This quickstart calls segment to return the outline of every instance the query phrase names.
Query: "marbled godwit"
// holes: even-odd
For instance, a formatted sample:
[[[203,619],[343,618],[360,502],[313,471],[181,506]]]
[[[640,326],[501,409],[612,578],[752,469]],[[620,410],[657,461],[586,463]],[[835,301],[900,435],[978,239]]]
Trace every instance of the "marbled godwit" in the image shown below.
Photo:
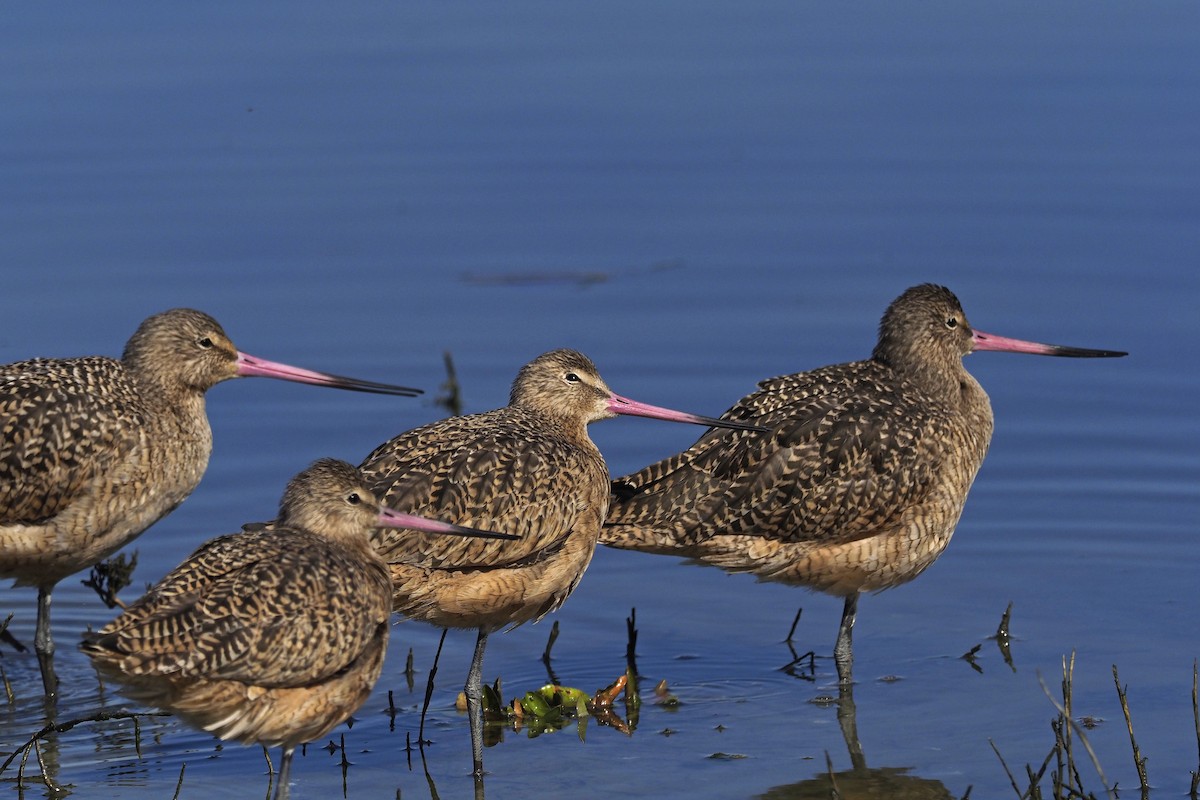
[[[63,578],[108,557],[178,505],[196,486],[206,468],[212,443],[203,394],[218,382],[241,376],[261,376],[360,391],[411,396],[419,391],[305,370],[256,358],[237,351],[216,320],[196,310],[176,309],[147,318],[127,343],[121,361],[103,357],[28,360],[0,367],[0,578],[16,578],[16,584],[39,587],[36,642],[46,694],[54,694],[53,645],[49,615],[52,588]]]
[[[601,454],[586,433],[588,423],[625,414],[706,425],[746,428],[750,423],[720,421],[638,403],[613,394],[588,358],[569,349],[545,353],[522,368],[513,384],[509,406],[485,413],[449,418],[402,434],[378,447],[361,465],[369,484],[385,504],[397,509],[522,536],[516,542],[448,541],[426,536],[400,536],[380,531],[374,537],[375,546],[389,564],[394,585],[394,610],[406,616],[442,627],[478,629],[478,638],[466,685],[476,779],[482,776],[481,667],[489,632],[540,618],[561,605],[578,583],[590,561],[609,500],[609,476]]]
[[[851,681],[851,637],[859,593],[885,589],[913,579],[932,563],[947,546],[992,436],[993,418],[987,394],[963,366],[962,358],[977,349],[1075,357],[1112,357],[1125,353],[1047,345],[1002,338],[971,329],[956,297],[944,286],[922,285],[908,289],[889,306],[881,321],[878,342],[870,359],[767,380],[725,413],[725,418],[764,425],[774,433],[709,431],[686,451],[613,482],[614,496],[601,541],[609,546],[689,557],[733,571],[753,572],[761,579],[793,583],[846,598],[834,656],[842,683]]]
[[[103,676],[123,685],[124,695],[167,710],[220,738],[284,748],[279,788],[285,795],[294,747],[323,736],[363,704],[380,674],[388,641],[392,588],[388,566],[370,545],[369,533],[379,526],[467,536],[495,535],[381,508],[359,471],[345,462],[323,458],[294,478],[283,495],[277,521],[253,530],[220,537],[207,542],[115,620],[97,633],[86,634],[82,648]]]

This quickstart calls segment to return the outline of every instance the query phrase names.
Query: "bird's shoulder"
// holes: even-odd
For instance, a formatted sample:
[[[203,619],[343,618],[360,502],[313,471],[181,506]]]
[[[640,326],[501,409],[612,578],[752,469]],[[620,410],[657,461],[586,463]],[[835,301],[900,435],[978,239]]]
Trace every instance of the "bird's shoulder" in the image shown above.
[[[57,514],[85,492],[90,481],[141,443],[147,412],[136,388],[120,362],[103,356],[68,359],[33,359],[0,367],[0,479],[0,523],[38,523]]]

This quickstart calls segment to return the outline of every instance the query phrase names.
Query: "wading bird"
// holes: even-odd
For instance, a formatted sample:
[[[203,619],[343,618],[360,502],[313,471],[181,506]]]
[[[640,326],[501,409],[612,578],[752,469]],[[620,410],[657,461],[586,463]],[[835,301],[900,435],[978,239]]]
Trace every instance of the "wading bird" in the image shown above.
[[[799,585],[846,598],[834,655],[841,683],[852,681],[852,631],[860,592],[887,589],[912,579],[933,563],[947,546],[992,436],[993,416],[987,394],[963,366],[962,358],[975,351],[988,350],[1072,357],[1115,357],[1126,353],[1040,344],[994,336],[971,328],[955,295],[944,287],[927,284],[908,289],[885,310],[872,358],[766,380],[724,414],[725,419],[768,427],[770,433],[710,430],[688,450],[614,481],[612,502],[600,541],[614,547],[687,557],[734,572],[751,572],[761,579]]]
[[[363,704],[379,676],[387,647],[393,587],[388,567],[371,545],[369,535],[377,527],[425,531],[432,535],[491,536],[495,534],[399,513],[380,506],[358,470],[344,462],[323,458],[295,477],[285,490],[276,522],[208,541],[108,626],[86,636],[82,647],[102,676],[122,685],[126,696],[171,712],[220,738],[284,749],[277,796],[287,795],[289,770],[295,746],[323,737]]]
[[[218,383],[235,377],[260,376],[366,392],[412,396],[420,391],[300,369],[239,353],[219,324],[207,314],[189,309],[175,309],[146,318],[128,342],[121,360],[104,357],[34,359],[0,367],[0,578],[16,578],[16,584],[38,587],[38,615],[35,641],[46,695],[53,695],[57,684],[52,665],[54,646],[50,625],[51,592],[59,580],[107,558],[180,504],[199,483],[209,459],[213,439],[205,411],[205,392]]]
[[[559,607],[576,587],[591,559],[609,500],[609,476],[602,456],[586,432],[589,423],[623,414],[742,429],[752,424],[712,419],[643,404],[613,394],[586,356],[568,349],[545,353],[521,369],[513,385],[508,406],[488,412],[450,418],[403,433],[378,447],[360,466],[374,491],[391,508],[520,535],[519,542],[450,541],[428,536],[402,536],[383,530],[375,535],[375,546],[390,566],[394,587],[394,609],[402,615],[446,628],[477,629],[478,637],[465,689],[471,728],[475,779],[482,777],[481,667],[489,632],[537,619]]]

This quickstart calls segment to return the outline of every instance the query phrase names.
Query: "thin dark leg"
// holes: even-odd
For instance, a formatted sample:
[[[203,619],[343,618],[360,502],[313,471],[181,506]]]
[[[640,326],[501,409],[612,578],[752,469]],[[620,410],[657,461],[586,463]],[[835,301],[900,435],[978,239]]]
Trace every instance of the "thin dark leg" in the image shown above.
[[[852,683],[852,667],[853,663],[852,642],[852,632],[855,621],[858,598],[858,594],[854,593],[846,597],[837,640],[834,650],[835,661],[839,677],[839,683],[844,685]]]
[[[477,782],[482,780],[483,772],[483,719],[482,696],[482,662],[488,634],[486,629],[480,628],[473,658],[465,688],[472,744],[473,772]]]
[[[545,650],[543,654],[542,659],[548,678],[550,684],[557,685],[562,684],[553,669],[551,661],[551,650],[559,634],[559,623],[556,619],[552,625]]]
[[[35,650],[38,656],[45,694],[48,698],[55,697],[58,681],[53,665],[53,658],[55,649],[50,622],[51,596],[53,585],[39,587],[37,624],[35,638]]]
[[[441,652],[448,630],[449,629],[443,628],[433,664],[428,675],[423,706],[421,712],[418,737],[418,746],[422,748],[426,743],[423,732],[427,711],[430,704],[434,686],[434,681],[436,674]]]
[[[793,642],[794,633],[798,625],[803,611],[803,607],[800,607],[797,612],[792,623],[787,636],[784,641],[789,644]]]
[[[282,754],[280,769],[277,778],[278,782],[275,795],[275,800],[286,800],[289,796],[289,792],[290,770],[294,751],[294,747],[284,747]]]

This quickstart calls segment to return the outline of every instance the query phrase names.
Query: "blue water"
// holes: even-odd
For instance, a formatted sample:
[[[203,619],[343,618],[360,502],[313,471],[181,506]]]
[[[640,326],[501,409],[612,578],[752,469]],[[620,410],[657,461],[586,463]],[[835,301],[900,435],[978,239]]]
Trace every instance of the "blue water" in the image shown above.
[[[139,584],[157,579],[204,539],[272,515],[285,480],[319,455],[358,460],[381,440],[444,414],[429,398],[444,379],[442,352],[453,352],[469,412],[502,405],[516,368],[545,349],[569,345],[590,353],[615,391],[649,402],[716,415],[765,377],[866,356],[882,309],[909,284],[938,281],[956,290],[975,326],[1001,335],[1131,351],[1126,360],[1082,362],[980,353],[967,363],[992,396],[997,432],[952,545],[915,583],[862,601],[855,643],[859,740],[869,768],[899,768],[952,796],[997,797],[1012,791],[989,739],[1018,774],[1050,751],[1053,710],[1038,681],[1057,691],[1063,657],[1076,652],[1075,713],[1103,718],[1090,735],[1110,782],[1137,785],[1110,667],[1118,665],[1156,795],[1180,796],[1197,764],[1191,705],[1200,478],[1197,357],[1200,231],[1200,8],[1193,3],[763,3],[350,3],[7,6],[0,29],[0,360],[118,352],[142,317],[178,305],[213,313],[243,350],[272,359],[429,389],[423,401],[350,395],[260,381],[232,382],[209,393],[216,448],[206,479],[184,505],[137,542]],[[800,605],[799,647],[829,654],[841,602],[657,557],[603,550],[562,611],[554,667],[564,682],[595,690],[624,670],[625,616],[637,606],[640,671],[667,682],[683,704],[674,711],[648,702],[632,737],[598,726],[531,739],[511,733],[486,753],[488,795],[691,797],[803,796],[806,782],[851,763],[834,708],[809,701],[835,692],[832,662],[820,658],[812,683],[777,671],[790,657],[781,640]],[[469,634],[449,637],[430,720],[429,776],[404,754],[437,632],[412,623],[397,626],[383,678],[347,736],[347,797],[470,796],[468,726],[452,705],[473,645]],[[58,737],[47,766],[80,797],[169,797],[185,762],[184,798],[267,793],[261,752],[216,743],[168,719],[144,722],[139,759],[129,723],[84,724]],[[85,715],[108,703],[71,641],[112,615],[72,579],[54,595],[60,671],[70,685],[59,716]],[[592,430],[616,475],[686,447],[699,431],[645,420],[613,420]],[[546,623],[491,638],[484,671],[516,695],[542,684]],[[0,661],[16,699],[0,709],[0,750],[10,750],[40,726],[36,665],[6,648]],[[333,797],[343,791],[339,755],[314,747],[296,763],[294,797]],[[18,637],[32,639],[33,593],[2,589]],[[987,639],[1011,601],[1014,670]],[[411,692],[402,673],[411,646],[419,673]],[[979,673],[958,657],[980,642]],[[404,712],[388,727],[387,690]],[[50,796],[38,782],[19,796]]]

